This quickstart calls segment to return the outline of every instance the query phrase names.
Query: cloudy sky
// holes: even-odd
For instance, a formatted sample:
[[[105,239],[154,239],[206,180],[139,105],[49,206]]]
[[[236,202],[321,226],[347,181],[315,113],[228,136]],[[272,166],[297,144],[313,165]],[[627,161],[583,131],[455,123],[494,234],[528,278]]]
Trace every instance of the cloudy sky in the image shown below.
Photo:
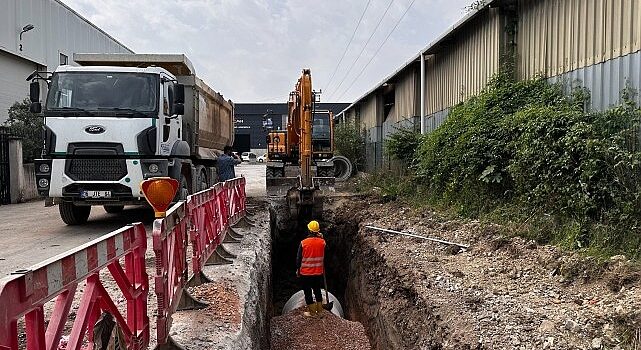
[[[323,89],[322,102],[351,102],[405,62],[464,15],[466,7],[472,0],[368,0],[349,0],[101,0],[62,0],[68,5],[137,53],[185,53],[195,66],[196,72],[213,88],[236,102],[284,102],[304,66],[312,69],[314,89]],[[346,54],[333,79],[330,79],[367,5],[363,19]],[[375,57],[374,54],[389,34],[393,33]],[[362,68],[371,60],[369,66]]]

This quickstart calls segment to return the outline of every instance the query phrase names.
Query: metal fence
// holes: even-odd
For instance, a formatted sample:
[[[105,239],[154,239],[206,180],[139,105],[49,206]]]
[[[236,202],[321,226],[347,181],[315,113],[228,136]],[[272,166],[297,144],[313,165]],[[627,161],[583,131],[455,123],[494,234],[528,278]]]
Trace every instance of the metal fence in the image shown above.
[[[9,152],[9,140],[11,136],[8,129],[5,127],[0,127],[0,204],[8,204],[11,202],[10,191],[10,175]]]

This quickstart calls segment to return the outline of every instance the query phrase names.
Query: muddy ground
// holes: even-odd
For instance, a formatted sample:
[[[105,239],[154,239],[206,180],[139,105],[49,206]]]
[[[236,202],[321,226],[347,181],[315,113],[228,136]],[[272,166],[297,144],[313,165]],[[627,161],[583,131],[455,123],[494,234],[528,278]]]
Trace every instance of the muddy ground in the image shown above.
[[[330,227],[326,236],[329,246],[334,248],[334,258],[327,262],[332,278],[329,289],[343,296],[348,318],[363,324],[375,349],[634,349],[641,347],[641,298],[638,268],[619,255],[602,264],[581,255],[517,238],[506,238],[500,234],[498,226],[471,221],[447,219],[432,211],[406,208],[396,202],[384,203],[377,197],[352,197],[329,199],[324,224]],[[469,244],[471,249],[463,251],[428,241],[364,229],[366,224]]]

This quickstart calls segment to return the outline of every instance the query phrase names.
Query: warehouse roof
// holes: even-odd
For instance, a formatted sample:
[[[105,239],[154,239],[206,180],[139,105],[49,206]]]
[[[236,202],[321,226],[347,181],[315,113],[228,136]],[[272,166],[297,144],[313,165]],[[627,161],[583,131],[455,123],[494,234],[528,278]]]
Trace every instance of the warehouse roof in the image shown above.
[[[400,73],[416,62],[420,62],[420,58],[422,54],[434,54],[441,48],[442,44],[460,31],[462,27],[476,17],[481,13],[491,7],[493,7],[498,3],[507,0],[488,0],[485,5],[471,11],[465,16],[450,27],[441,35],[431,42],[417,54],[407,61],[399,68],[387,76],[372,88],[362,95],[342,111],[335,116],[338,117],[346,111],[350,109],[355,105],[388,82],[396,77]]]

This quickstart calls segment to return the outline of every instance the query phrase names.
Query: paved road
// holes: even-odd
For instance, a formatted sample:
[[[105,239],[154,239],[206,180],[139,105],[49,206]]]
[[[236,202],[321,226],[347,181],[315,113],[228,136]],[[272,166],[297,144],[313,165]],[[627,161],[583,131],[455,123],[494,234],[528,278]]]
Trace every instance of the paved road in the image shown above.
[[[148,233],[153,219],[153,212],[145,207],[128,207],[120,214],[107,214],[102,207],[93,207],[89,221],[86,225],[78,226],[66,226],[59,217],[57,206],[45,208],[42,200],[33,202],[11,205],[0,205],[0,272],[0,278],[13,271],[25,268],[99,237],[104,234],[133,222],[143,222],[147,227]],[[237,175],[244,175],[248,180],[247,190],[248,196],[263,196],[265,192],[265,174],[264,165],[250,165],[244,163],[236,168]]]

